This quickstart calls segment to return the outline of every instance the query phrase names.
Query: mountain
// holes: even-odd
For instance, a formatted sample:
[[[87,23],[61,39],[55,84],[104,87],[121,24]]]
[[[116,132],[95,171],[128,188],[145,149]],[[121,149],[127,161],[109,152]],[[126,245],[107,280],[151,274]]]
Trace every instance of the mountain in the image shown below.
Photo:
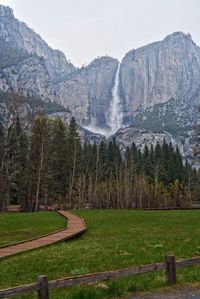
[[[56,82],[63,79],[67,77],[67,75],[75,70],[75,67],[71,63],[67,61],[64,54],[60,51],[51,49],[45,41],[37,34],[24,23],[16,19],[11,8],[0,5],[0,37],[6,42],[13,48],[25,51],[31,55],[35,54],[40,57],[43,57],[50,76],[52,80]]]
[[[4,91],[12,90],[17,91],[23,91],[24,95],[31,97],[39,97],[46,102],[50,99],[52,100],[56,100],[51,83],[44,59],[42,57],[34,56],[29,56],[23,52],[16,51],[14,56],[12,51],[6,52],[9,53],[8,58],[11,65],[4,66],[0,70],[0,89]],[[1,47],[0,51],[1,59],[2,57],[2,48],[6,49],[8,46],[0,41]],[[2,58],[1,63],[6,63]]]
[[[63,53],[57,50],[51,49],[43,39],[25,24],[15,18],[11,8],[0,5],[0,88],[5,91],[12,90],[21,90],[27,96],[34,96],[39,97],[46,102],[56,102],[70,109],[75,116],[77,121],[85,125],[92,123],[101,126],[105,124],[108,112],[107,106],[110,101],[112,96],[111,92],[118,64],[118,60],[108,57],[103,57],[95,59],[89,66],[79,69],[75,68],[72,64],[68,62]]]
[[[146,108],[158,104],[165,103],[173,97],[175,98],[183,95],[187,98],[192,96],[191,91],[194,93],[199,86],[200,72],[200,49],[192,40],[190,35],[180,32],[176,32],[166,37],[163,41],[157,42],[129,52],[123,59],[121,65],[120,77],[121,77],[120,93],[125,105],[125,112],[127,112],[127,117],[131,116],[133,112],[140,107],[145,109]]]
[[[53,86],[54,82],[61,80],[61,78],[65,78],[69,73],[74,71],[75,67],[68,63],[61,51],[53,50],[42,40],[40,36],[14,17],[12,9],[11,8],[0,5],[0,89],[4,91],[16,91],[21,90],[27,97],[39,97],[45,102],[56,102],[56,94]]]
[[[101,132],[106,135],[114,134],[113,128],[117,131],[115,134],[116,140],[120,143],[122,148],[134,141],[142,148],[147,143],[161,142],[164,138],[178,144],[185,156],[192,156],[193,144],[193,128],[199,121],[197,108],[200,104],[200,49],[193,41],[190,34],[185,34],[181,32],[176,32],[166,37],[162,40],[131,51],[126,54],[120,64],[117,59],[108,56],[98,57],[87,66],[81,68],[77,68],[67,60],[62,52],[53,49],[37,34],[25,24],[15,18],[11,8],[0,5],[0,89],[4,91],[19,90],[29,97],[39,97],[48,107],[48,111],[62,113],[61,105],[64,113],[67,107],[67,120],[69,115],[74,115],[79,124],[92,131]],[[86,136],[90,140],[102,139],[98,134],[93,134],[84,129],[82,136]]]
[[[119,62],[117,60],[110,57],[101,57],[96,59],[90,64],[86,67],[81,68],[76,72],[71,75],[66,81],[60,82],[56,88],[56,92],[63,106],[67,106],[76,118],[78,122],[86,126],[91,125],[101,128],[105,128],[109,118],[109,111],[108,106],[112,99],[112,90],[114,83],[115,79],[115,75],[118,67]]]
[[[193,145],[194,127],[199,121],[199,116],[197,112],[197,108],[200,104],[200,48],[193,42],[190,34],[185,34],[181,32],[176,32],[166,37],[163,41],[153,43],[136,50],[130,51],[122,60],[120,71],[120,84],[119,88],[120,96],[123,102],[123,124],[130,126],[133,130],[127,129],[126,138],[130,140],[135,137],[135,131],[140,132],[137,136],[140,140],[140,144],[151,142],[154,143],[155,140],[160,139],[172,140],[182,149],[182,153],[186,156],[192,156],[193,152]]]

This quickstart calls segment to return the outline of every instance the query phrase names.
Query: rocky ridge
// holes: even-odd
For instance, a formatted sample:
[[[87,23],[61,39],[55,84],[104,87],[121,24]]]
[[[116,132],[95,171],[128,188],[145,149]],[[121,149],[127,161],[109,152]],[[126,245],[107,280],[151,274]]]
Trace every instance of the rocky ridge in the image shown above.
[[[114,83],[116,70],[119,62],[115,59],[105,56],[96,59],[91,63],[87,66],[80,69],[69,77],[68,79],[58,84],[56,88],[56,92],[61,104],[68,107],[72,113],[76,117],[77,121],[84,125],[88,126],[92,126],[102,128],[106,127],[108,122],[109,116],[109,111],[108,106],[112,99],[112,88]]]
[[[166,37],[163,41],[157,42],[129,52],[122,61],[121,66],[120,79],[121,77],[120,94],[124,104],[124,118],[125,122],[129,122],[133,117],[137,109],[142,109],[144,110],[157,104],[161,104],[166,102],[173,98],[191,105],[200,104],[200,97],[195,97],[195,93],[199,89],[200,69],[200,49],[192,40],[190,35],[180,32],[176,32]]]
[[[44,58],[49,74],[52,80],[56,82],[63,79],[67,77],[67,75],[73,72],[75,68],[71,63],[66,60],[65,55],[61,51],[50,48],[46,42],[36,33],[25,24],[26,23],[21,22],[14,17],[13,10],[9,7],[4,6],[0,4],[0,36],[3,40],[11,45],[11,47],[18,49],[22,49],[31,55],[35,54],[36,55]]]
[[[142,147],[144,143],[154,143],[157,139],[160,143],[164,138],[178,144],[185,156],[191,156],[193,144],[193,127],[200,121],[196,110],[200,103],[200,49],[192,40],[191,35],[180,32],[175,32],[162,40],[129,52],[125,55],[120,65],[118,92],[121,100],[120,106],[123,120],[122,128],[114,135],[122,148],[134,141]],[[52,113],[61,113],[64,118],[70,119],[72,114],[81,125],[92,130],[95,128],[102,132],[110,127],[110,109],[112,100],[112,91],[119,63],[117,59],[105,56],[96,59],[86,67],[76,68],[67,60],[62,52],[51,49],[45,41],[25,24],[15,18],[11,8],[0,5],[0,89],[4,91],[19,90],[29,97],[37,97],[47,104],[50,103],[55,104]],[[81,138],[96,141],[101,140],[103,137],[83,129]],[[64,116],[67,107],[67,117]],[[64,107],[62,112],[60,104]]]

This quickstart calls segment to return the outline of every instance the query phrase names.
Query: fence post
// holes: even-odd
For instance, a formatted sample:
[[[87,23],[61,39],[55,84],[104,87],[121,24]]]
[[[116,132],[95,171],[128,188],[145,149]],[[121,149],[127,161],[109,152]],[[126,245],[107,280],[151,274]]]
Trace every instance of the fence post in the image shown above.
[[[176,284],[176,267],[175,256],[167,256],[165,257],[166,263],[166,273],[167,283],[170,285]]]
[[[37,281],[40,287],[39,291],[38,292],[38,298],[41,299],[49,299],[49,294],[48,279],[46,275],[42,275],[44,276],[38,276],[38,277]]]

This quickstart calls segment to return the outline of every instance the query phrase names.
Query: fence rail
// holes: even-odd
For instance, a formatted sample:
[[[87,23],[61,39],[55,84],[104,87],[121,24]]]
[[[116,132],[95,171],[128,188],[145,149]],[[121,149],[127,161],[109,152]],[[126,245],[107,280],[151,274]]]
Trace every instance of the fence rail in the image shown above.
[[[200,265],[200,258],[196,258],[180,260],[176,261],[174,256],[165,256],[165,263],[158,263],[134,267],[118,270],[88,274],[84,275],[68,277],[61,279],[50,281],[49,282],[47,276],[43,275],[38,277],[36,283],[3,290],[0,291],[0,299],[21,295],[33,292],[38,292],[38,299],[49,299],[49,289],[53,289],[85,284],[98,282],[99,281],[104,281],[112,279],[120,278],[124,278],[130,276],[162,270],[166,270],[166,279],[168,284],[172,285],[176,283],[176,268],[186,267],[189,266]]]

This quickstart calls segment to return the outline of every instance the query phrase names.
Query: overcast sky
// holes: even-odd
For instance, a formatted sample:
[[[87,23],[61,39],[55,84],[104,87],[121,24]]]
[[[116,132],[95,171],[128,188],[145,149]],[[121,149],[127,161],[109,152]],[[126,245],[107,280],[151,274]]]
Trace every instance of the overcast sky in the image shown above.
[[[130,50],[142,46],[151,42],[163,39],[167,35],[176,31],[182,31],[186,33],[191,33],[194,41],[200,46],[200,0],[0,0],[0,4],[8,5],[13,8],[16,17],[32,28],[43,37],[51,47],[62,50],[66,55],[75,65],[80,66],[88,63],[98,56],[108,55],[120,59]]]

